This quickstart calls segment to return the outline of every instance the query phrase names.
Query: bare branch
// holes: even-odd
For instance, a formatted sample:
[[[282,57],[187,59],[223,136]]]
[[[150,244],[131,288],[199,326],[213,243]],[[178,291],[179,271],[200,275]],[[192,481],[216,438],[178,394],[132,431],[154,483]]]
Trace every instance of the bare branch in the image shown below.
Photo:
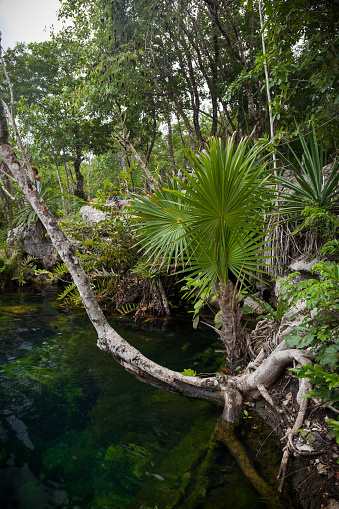
[[[7,168],[5,164],[2,162],[0,165],[0,172],[6,176],[7,177],[14,182],[16,182],[15,178],[6,171]]]
[[[10,92],[11,101],[10,102],[10,109],[8,106],[3,100],[1,100],[2,104],[6,110],[9,118],[17,141],[23,158],[30,177],[32,182],[34,182],[34,177],[32,168],[30,162],[23,145],[21,137],[17,128],[15,120],[14,107],[14,97],[13,88],[9,76],[7,72],[6,65],[2,54],[1,37],[1,32],[0,34],[0,59],[3,71],[5,75],[6,79]],[[8,134],[7,139],[8,141]]]

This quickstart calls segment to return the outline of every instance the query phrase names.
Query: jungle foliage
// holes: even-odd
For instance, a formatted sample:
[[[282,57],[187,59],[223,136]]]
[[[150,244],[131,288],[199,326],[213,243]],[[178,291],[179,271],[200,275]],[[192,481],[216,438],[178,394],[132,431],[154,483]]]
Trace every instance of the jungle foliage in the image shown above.
[[[116,2],[84,0],[64,0],[59,14],[72,24],[45,43],[18,44],[4,54],[15,97],[14,108],[31,161],[49,183],[45,190],[67,235],[76,243],[80,259],[92,282],[98,300],[125,314],[131,312],[168,314],[171,292],[168,273],[176,275],[171,280],[182,279],[177,274],[185,269],[186,287],[209,300],[212,290],[219,285],[218,306],[224,306],[224,323],[219,313],[219,326],[226,327],[226,306],[233,314],[238,305],[236,292],[225,292],[231,279],[240,287],[244,277],[263,269],[274,275],[283,270],[295,253],[313,255],[320,253],[338,263],[339,249],[337,236],[339,179],[337,152],[339,104],[338,83],[339,40],[336,3],[330,0],[263,1],[264,27],[262,31],[256,1],[183,0],[173,1],[120,0]],[[290,299],[305,297],[309,307],[321,307],[325,312],[305,321],[289,340],[291,345],[315,349],[320,368],[336,372],[338,363],[337,326],[337,284],[335,266],[318,266],[322,279],[305,282]],[[2,230],[32,220],[32,214],[3,164],[0,173],[0,222]],[[97,225],[84,223],[77,212],[87,199],[107,213],[106,200],[132,197],[133,208],[115,213]],[[70,283],[61,294],[68,305],[80,304],[80,298],[63,265],[56,269],[56,275]],[[2,260],[0,275],[3,286],[15,258]],[[266,308],[278,322],[287,303],[279,303],[277,310]],[[3,82],[0,86],[1,96],[9,102],[9,94]],[[271,163],[274,152],[279,162],[274,171]],[[272,139],[269,121],[270,112],[274,121]],[[269,82],[265,83],[265,66],[268,66]],[[264,53],[261,38],[262,32],[267,45]],[[273,98],[268,105],[268,87]]]

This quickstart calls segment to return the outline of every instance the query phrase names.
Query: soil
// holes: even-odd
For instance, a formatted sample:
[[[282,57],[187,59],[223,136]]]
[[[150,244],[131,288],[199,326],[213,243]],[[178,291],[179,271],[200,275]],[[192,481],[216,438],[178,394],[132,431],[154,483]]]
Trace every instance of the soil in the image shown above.
[[[302,430],[293,440],[294,450],[290,456],[287,476],[292,477],[293,486],[299,496],[301,506],[305,509],[339,508],[339,465],[337,461],[339,457],[339,447],[333,434],[331,434],[326,422],[328,418],[338,418],[338,415],[328,408],[324,408],[320,402],[310,399]],[[299,406],[296,399],[299,383],[287,370],[274,385],[270,386],[269,390],[275,406],[273,407],[264,400],[257,401],[254,406],[260,414],[279,435],[285,446],[284,436],[288,428],[292,428],[298,412]]]

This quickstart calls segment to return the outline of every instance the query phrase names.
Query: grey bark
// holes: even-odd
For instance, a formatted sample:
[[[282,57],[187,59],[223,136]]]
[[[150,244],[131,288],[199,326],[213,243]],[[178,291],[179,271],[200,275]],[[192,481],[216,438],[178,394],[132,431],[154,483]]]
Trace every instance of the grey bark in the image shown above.
[[[266,368],[261,365],[253,373],[236,377],[227,377],[221,374],[204,378],[195,377],[185,377],[181,373],[171,370],[156,363],[147,358],[123,339],[108,323],[94,295],[89,281],[77,257],[74,246],[67,238],[50,212],[17,158],[13,149],[8,143],[8,136],[6,132],[6,119],[3,106],[0,100],[0,155],[13,175],[24,194],[45,227],[55,247],[68,268],[73,280],[77,287],[87,313],[98,334],[97,346],[112,355],[126,370],[133,374],[141,381],[160,389],[225,405],[224,418],[230,421],[236,420],[241,412],[242,402],[242,395],[253,391],[258,383],[266,385],[277,379],[281,372],[292,359],[296,359],[301,355],[299,351],[288,350],[278,355],[266,359]]]

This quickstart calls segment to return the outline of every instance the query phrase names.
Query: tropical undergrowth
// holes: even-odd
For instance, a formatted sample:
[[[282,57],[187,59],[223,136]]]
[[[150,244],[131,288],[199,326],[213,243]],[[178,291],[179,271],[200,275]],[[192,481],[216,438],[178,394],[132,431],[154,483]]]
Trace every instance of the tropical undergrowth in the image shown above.
[[[214,293],[214,299],[219,309],[220,330],[216,329],[226,349],[229,361],[244,362],[247,355],[245,331],[241,323],[241,315],[238,311],[240,286],[247,277],[258,273],[258,260],[262,261],[264,266],[267,258],[265,251],[265,216],[272,203],[271,187],[268,183],[270,172],[267,168],[267,153],[264,146],[252,144],[250,139],[243,139],[236,145],[234,137],[229,138],[224,147],[220,140],[212,137],[206,150],[198,154],[186,150],[186,156],[191,166],[191,172],[183,170],[183,178],[170,177],[149,196],[138,196],[132,204],[132,215],[139,242],[147,256],[151,257],[154,264],[170,268],[176,265],[178,272],[185,270],[187,293],[197,296],[194,313],[194,326],[198,323],[200,307]]]
[[[301,301],[305,301],[308,312],[299,325],[294,327],[293,332],[286,337],[285,342],[288,347],[302,349],[308,349],[315,357],[315,362],[291,369],[297,378],[309,378],[314,388],[309,392],[309,397],[322,398],[325,404],[329,406],[339,413],[339,265],[334,263],[326,263],[322,262],[313,266],[312,272],[319,277],[295,283],[295,276],[299,273],[293,273],[281,283],[286,292],[281,299],[291,304]],[[339,444],[339,420],[330,419],[329,423]]]
[[[339,205],[339,161],[334,159],[332,163],[326,166],[327,154],[322,138],[317,136],[315,132],[311,132],[306,136],[301,135],[293,144],[287,143],[282,152],[278,151],[277,155],[281,162],[275,178],[277,192],[275,212],[270,225],[271,236],[267,247],[272,249],[273,260],[270,272],[274,275],[281,275],[289,264],[290,260],[302,255],[307,256],[318,256],[318,254],[334,257],[339,254],[339,246],[337,238]]]
[[[18,262],[19,252],[17,251],[10,253],[7,252],[5,248],[0,251],[0,288],[3,290],[11,281],[15,271]]]
[[[157,290],[161,282],[161,272],[142,259],[142,253],[136,244],[133,232],[127,219],[126,212],[105,205],[95,204],[95,208],[99,208],[107,214],[107,219],[95,224],[83,220],[80,215],[74,215],[62,220],[60,224],[66,234],[76,245],[78,257],[90,281],[97,300],[103,305],[124,315],[131,313],[137,316],[143,316],[146,312],[158,315],[165,314],[163,308],[162,301]],[[77,287],[71,281],[66,264],[59,264],[53,274],[66,284],[64,290],[59,296],[63,306],[80,307],[82,303]]]
[[[20,200],[21,205],[16,209],[13,215],[12,224],[12,229],[22,225],[29,227],[32,221],[37,221],[37,215],[27,200],[26,200],[22,191],[18,189],[17,193]],[[60,192],[52,189],[49,182],[44,182],[43,176],[41,180],[39,193],[43,199],[48,205],[49,208],[55,217],[58,217],[59,213],[60,201]]]
[[[322,398],[325,404],[333,408],[339,414],[339,267],[338,263],[339,251],[338,231],[339,227],[339,160],[335,161],[327,167],[327,175],[324,171],[326,151],[322,141],[312,132],[307,143],[305,137],[300,136],[299,141],[302,149],[299,154],[289,146],[291,156],[288,160],[283,154],[279,153],[280,158],[292,172],[292,178],[278,177],[279,183],[283,188],[279,213],[285,215],[290,233],[287,238],[293,239],[294,251],[308,255],[327,257],[329,261],[314,265],[312,271],[317,277],[294,284],[296,273],[291,274],[282,285],[286,295],[279,300],[288,305],[304,300],[309,312],[302,321],[286,339],[287,346],[302,349],[309,349],[315,356],[315,363],[293,368],[294,375],[299,378],[309,378],[313,386],[308,397]],[[329,423],[339,443],[339,420],[330,419]]]
[[[35,257],[32,255],[23,255],[21,251],[16,248],[9,250],[5,248],[0,250],[0,288],[3,292],[6,287],[14,285],[23,286],[32,276],[36,275],[40,272],[37,268],[35,261]]]

